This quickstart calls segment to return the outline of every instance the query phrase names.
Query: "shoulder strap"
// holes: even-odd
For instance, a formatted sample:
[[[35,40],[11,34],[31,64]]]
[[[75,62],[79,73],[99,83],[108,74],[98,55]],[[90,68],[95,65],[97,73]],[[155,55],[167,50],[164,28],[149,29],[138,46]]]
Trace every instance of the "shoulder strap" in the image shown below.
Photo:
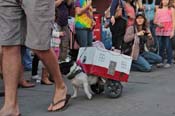
[[[136,26],[135,25],[133,26],[134,30],[134,35],[136,32]]]

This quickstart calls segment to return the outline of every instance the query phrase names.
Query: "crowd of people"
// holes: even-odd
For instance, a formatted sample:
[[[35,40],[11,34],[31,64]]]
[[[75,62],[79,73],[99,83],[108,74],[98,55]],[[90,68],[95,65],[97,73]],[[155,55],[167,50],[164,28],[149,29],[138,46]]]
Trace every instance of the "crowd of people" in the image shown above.
[[[125,54],[133,56],[132,69],[135,70],[145,72],[151,72],[155,64],[158,67],[162,67],[167,68],[171,67],[173,59],[172,40],[174,37],[174,29],[175,25],[174,14],[175,16],[174,7],[174,0],[135,0],[113,0],[110,6],[110,11],[108,8],[105,13],[111,14],[111,22],[109,25],[112,35],[112,45],[114,51],[118,51]]]
[[[17,87],[20,86],[25,88],[34,87],[34,84],[24,79],[24,71],[27,70],[33,71],[31,75],[32,79],[41,79],[41,83],[47,85],[55,84],[55,90],[52,101],[48,108],[48,111],[57,111],[66,108],[70,98],[70,96],[67,92],[67,88],[62,78],[58,62],[64,62],[68,56],[71,36],[71,31],[68,22],[69,10],[74,7],[75,15],[75,32],[77,41],[80,47],[85,47],[92,46],[93,38],[92,34],[93,28],[96,24],[93,15],[92,0],[53,0],[47,1],[49,0],[36,1],[38,2],[23,0],[14,0],[8,1],[0,0],[0,24],[1,22],[0,31],[0,77],[4,79],[5,99],[4,104],[0,111],[0,116],[20,116],[20,113],[17,96]],[[175,15],[175,0],[112,0],[110,5],[104,15],[106,19],[105,27],[110,29],[112,36],[112,46],[111,50],[132,56],[133,60],[132,65],[132,69],[137,71],[148,72],[152,71],[154,65],[167,68],[171,67],[173,59],[172,38],[174,38],[175,20],[174,21]],[[38,74],[38,68],[39,60],[42,60],[42,73],[41,78]],[[33,54],[33,59],[31,58],[29,48]]]

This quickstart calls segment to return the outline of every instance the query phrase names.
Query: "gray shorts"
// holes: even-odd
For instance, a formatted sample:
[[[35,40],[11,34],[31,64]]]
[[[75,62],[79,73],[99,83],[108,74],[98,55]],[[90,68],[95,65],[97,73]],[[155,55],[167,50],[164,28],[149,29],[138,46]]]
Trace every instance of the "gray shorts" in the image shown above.
[[[0,0],[0,45],[8,46],[13,45],[25,45],[30,48],[32,49],[41,50],[48,50],[50,47],[50,41],[51,37],[52,25],[54,20],[55,12],[55,0],[22,0],[21,4],[20,4],[16,1],[21,1],[19,0]]]

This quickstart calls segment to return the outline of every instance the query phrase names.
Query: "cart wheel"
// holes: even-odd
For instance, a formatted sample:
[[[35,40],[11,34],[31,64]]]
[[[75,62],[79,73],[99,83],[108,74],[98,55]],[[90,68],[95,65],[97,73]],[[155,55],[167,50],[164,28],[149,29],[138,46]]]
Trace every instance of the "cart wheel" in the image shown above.
[[[104,89],[106,95],[111,98],[119,98],[121,96],[123,87],[121,83],[119,82],[121,81],[117,81],[108,79],[105,84]]]
[[[101,94],[104,90],[104,85],[99,83],[95,83],[97,84],[94,84],[90,86],[92,91],[96,94]]]

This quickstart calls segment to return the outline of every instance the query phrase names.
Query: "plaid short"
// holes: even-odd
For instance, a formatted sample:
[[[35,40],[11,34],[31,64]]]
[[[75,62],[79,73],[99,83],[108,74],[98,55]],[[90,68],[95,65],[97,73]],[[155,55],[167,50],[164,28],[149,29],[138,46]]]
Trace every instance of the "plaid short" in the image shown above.
[[[21,45],[25,44],[28,47],[32,49],[41,50],[46,50],[50,48],[50,44],[52,25],[54,20],[55,12],[55,0],[0,0],[0,45],[8,46],[13,45]]]

